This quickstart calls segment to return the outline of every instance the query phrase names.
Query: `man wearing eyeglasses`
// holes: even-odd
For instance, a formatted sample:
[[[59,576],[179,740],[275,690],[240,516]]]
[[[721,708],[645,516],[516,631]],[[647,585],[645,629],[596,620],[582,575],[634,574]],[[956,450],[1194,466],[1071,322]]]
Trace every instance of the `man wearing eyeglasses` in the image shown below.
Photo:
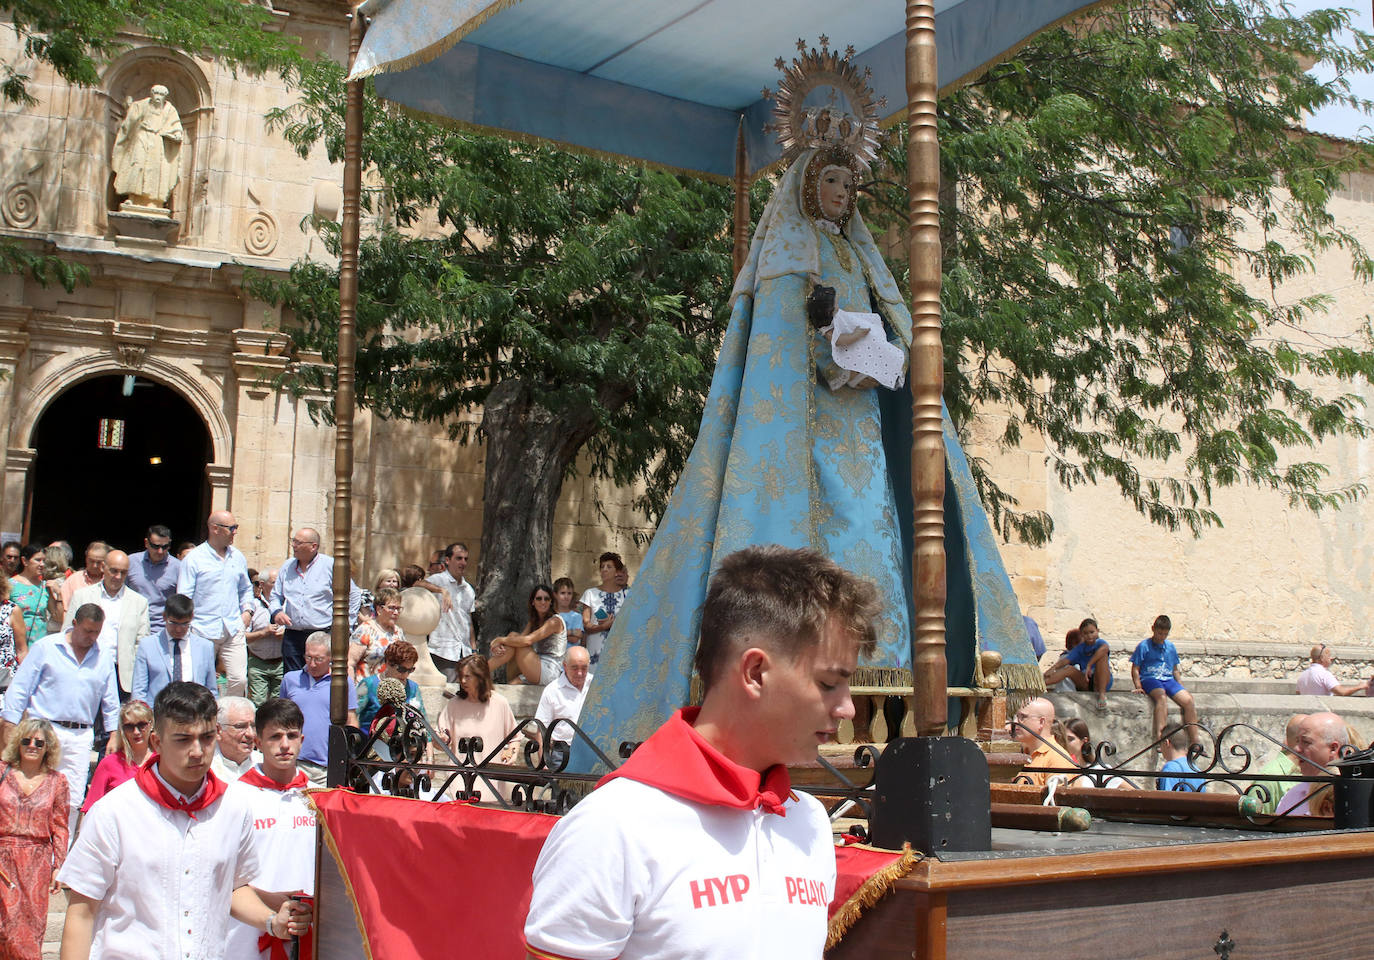
[[[192,602],[184,595],[175,594],[167,601],[164,628],[139,642],[133,673],[133,698],[151,704],[163,688],[173,681],[183,681],[199,683],[218,695],[215,667],[215,652],[212,644],[202,637],[190,635],[193,613]]]
[[[127,586],[127,577],[132,559],[122,551],[111,550],[106,553],[101,581],[93,586],[81,588],[74,592],[63,625],[64,630],[70,628],[74,611],[89,603],[99,604],[105,615],[98,643],[115,653],[116,671],[121,700],[127,700],[133,688],[134,663],[138,644],[151,633],[148,603],[144,597]]]
[[[303,740],[298,759],[298,766],[316,786],[326,786],[330,719],[330,690],[331,684],[330,635],[320,630],[306,639],[303,669],[286,673],[282,682],[280,696],[296,703],[304,715]],[[346,725],[358,727],[358,697],[355,685],[350,681],[347,685],[347,708]]]
[[[245,557],[233,544],[238,526],[231,512],[222,510],[212,512],[207,519],[207,540],[188,552],[182,562],[176,592],[190,598],[194,606],[193,632],[211,641],[228,682],[227,694],[242,697],[246,692],[247,651],[245,636],[253,611],[252,586]]]
[[[306,639],[315,632],[332,630],[334,558],[320,553],[320,535],[314,528],[302,527],[293,533],[290,542],[292,556],[280,567],[269,603],[274,624],[285,627],[282,643],[283,666],[286,673],[299,670],[304,666],[304,650]],[[361,590],[350,580],[349,603],[350,634],[356,626],[361,602]]]
[[[148,527],[144,540],[144,550],[137,552],[129,557],[128,587],[144,597],[148,602],[150,630],[155,633],[163,627],[163,612],[166,600],[176,592],[182,562],[170,555],[171,537],[169,528],[159,523]]]

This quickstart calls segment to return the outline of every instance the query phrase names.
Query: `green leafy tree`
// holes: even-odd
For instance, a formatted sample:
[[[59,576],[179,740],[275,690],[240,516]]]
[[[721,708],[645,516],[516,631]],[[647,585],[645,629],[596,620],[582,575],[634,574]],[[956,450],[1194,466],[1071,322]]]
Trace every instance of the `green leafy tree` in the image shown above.
[[[730,280],[730,192],[723,186],[655,170],[455,131],[384,108],[369,96],[362,156],[386,187],[364,198],[378,229],[361,244],[357,366],[358,401],[380,416],[451,423],[462,442],[475,438],[463,411],[482,410],[477,436],[486,442],[481,578],[477,587],[482,640],[525,623],[528,588],[549,579],[554,512],[564,480],[575,470],[645,490],[637,505],[650,517],[660,514],[695,436],[725,321]],[[252,285],[259,295],[289,307],[299,324],[293,333],[301,347],[322,350],[327,364],[302,371],[306,382],[331,387],[338,325],[338,268],[305,261],[284,281],[261,278]],[[303,151],[322,137],[333,157],[342,155],[340,76],[308,86],[301,104],[272,118]],[[337,248],[337,227],[325,223],[326,237]]]
[[[1327,11],[1298,18],[1263,0],[1124,0],[1047,34],[940,103],[944,196],[946,400],[961,427],[989,406],[1009,413],[1001,443],[1015,447],[1028,430],[1044,434],[1052,467],[1065,486],[1110,481],[1150,521],[1197,532],[1221,520],[1210,504],[1215,489],[1240,482],[1273,488],[1314,511],[1362,496],[1362,484],[1329,486],[1326,466],[1295,456],[1325,437],[1364,436],[1369,430],[1355,386],[1374,373],[1370,330],[1333,342],[1303,332],[1328,297],[1285,297],[1282,284],[1312,270],[1315,254],[1344,249],[1354,277],[1369,280],[1374,266],[1359,240],[1328,213],[1331,195],[1372,158],[1367,143],[1333,144],[1299,130],[1305,112],[1338,102],[1365,109],[1343,78],[1371,69],[1371,38],[1349,29],[1348,15]],[[597,476],[647,483],[644,510],[655,517],[690,448],[724,316],[728,272],[725,191],[673,176],[452,132],[394,114],[370,100],[363,154],[387,189],[373,196],[403,228],[436,211],[442,237],[383,230],[363,245],[360,312],[360,399],[383,415],[441,420],[481,406],[488,453],[482,594],[489,614],[486,636],[523,618],[524,588],[548,574],[549,526],[560,483],[583,454]],[[287,283],[264,284],[264,293],[296,311],[300,344],[332,353],[337,317],[336,270],[302,262]],[[341,78],[320,76],[300,105],[273,118],[302,149],[323,139],[336,159],[342,152]],[[875,232],[906,219],[904,139],[899,133],[864,201]],[[1048,515],[1023,509],[975,460],[983,500],[1004,534],[1040,544],[1053,532]],[[1320,84],[1303,69],[1314,62],[1334,65],[1339,79]]]
[[[1346,12],[1321,11],[1298,19],[1265,0],[1127,0],[1044,36],[939,104],[943,205],[946,401],[960,426],[988,406],[1009,412],[1001,444],[1015,448],[1028,430],[1045,436],[1050,466],[1065,486],[1108,481],[1151,522],[1198,531],[1222,521],[1210,504],[1215,489],[1242,482],[1273,489],[1313,511],[1346,503],[1364,494],[1362,483],[1331,484],[1327,466],[1303,455],[1321,438],[1368,435],[1359,386],[1374,374],[1369,325],[1342,340],[1311,336],[1309,319],[1332,303],[1328,295],[1293,296],[1282,285],[1312,270],[1316,254],[1344,249],[1354,278],[1368,282],[1374,265],[1359,238],[1331,216],[1328,203],[1350,172],[1369,168],[1374,153],[1367,142],[1338,144],[1299,131],[1305,113],[1331,104],[1370,107],[1349,91],[1348,78],[1373,68],[1370,37],[1352,29]],[[984,502],[1004,533],[1041,543],[1052,533],[1048,516],[1024,509],[975,462]],[[872,220],[892,222],[906,213],[904,136],[894,136],[890,170],[874,188]],[[1327,63],[1338,79],[1321,84],[1304,70],[1311,63]]]
[[[99,85],[101,65],[125,50],[133,37],[197,54],[206,54],[229,66],[255,74],[272,72],[294,82],[311,65],[295,37],[262,28],[275,20],[267,6],[235,0],[0,0],[0,11],[21,42],[24,59],[17,63],[0,60],[0,97],[6,105],[32,106],[37,102],[30,89],[32,63],[47,65],[66,83],[86,87]],[[0,238],[0,273],[27,272],[42,284],[59,283],[69,290],[90,279],[85,266],[42,253],[9,239]]]

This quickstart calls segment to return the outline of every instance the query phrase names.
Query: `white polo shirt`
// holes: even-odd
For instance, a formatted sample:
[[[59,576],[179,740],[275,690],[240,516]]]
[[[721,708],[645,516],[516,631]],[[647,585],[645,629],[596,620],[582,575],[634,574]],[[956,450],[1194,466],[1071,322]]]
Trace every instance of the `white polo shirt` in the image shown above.
[[[309,896],[314,896],[316,817],[307,802],[302,789],[292,788],[282,791],[251,785],[239,779],[228,787],[228,793],[241,795],[251,811],[255,849],[259,870],[249,882],[259,890],[282,893],[302,892]],[[270,955],[258,949],[261,929],[230,919],[225,960],[257,960]]]
[[[532,903],[523,933],[533,956],[583,960],[717,960],[728,956],[757,960],[820,960],[826,942],[828,905],[835,891],[836,863],[830,824],[820,803],[806,793],[786,803],[786,816],[689,802],[636,781],[620,777],[595,790],[556,825],[545,842],[534,871]]]
[[[79,834],[59,874],[59,880],[86,897],[102,901],[96,911],[91,957],[101,960],[218,960],[223,959],[232,891],[260,871],[253,848],[254,834],[246,795],[229,792],[193,816],[165,808],[146,795],[134,779],[106,794],[86,815]]]
[[[547,728],[554,719],[567,719],[576,722],[578,718],[593,676],[589,672],[580,691],[567,677],[566,672],[560,671],[556,680],[545,687],[536,710],[535,718]],[[560,724],[553,734],[552,740],[570,743],[573,736],[572,729],[565,724]]]

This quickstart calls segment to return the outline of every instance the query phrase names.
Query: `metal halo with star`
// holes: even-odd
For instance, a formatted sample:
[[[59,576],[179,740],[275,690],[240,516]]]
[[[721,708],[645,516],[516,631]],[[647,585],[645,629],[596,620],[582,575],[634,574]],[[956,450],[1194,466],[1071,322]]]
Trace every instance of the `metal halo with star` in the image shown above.
[[[877,110],[886,107],[886,97],[875,100],[868,82],[872,71],[865,67],[862,72],[853,63],[855,49],[851,44],[842,53],[830,49],[828,36],[818,37],[820,48],[808,47],[803,39],[797,41],[798,55],[789,64],[780,56],[773,65],[783,73],[776,92],[764,87],[762,97],[774,100],[773,120],[765,124],[764,131],[778,133],[777,141],[783,148],[785,162],[789,163],[806,150],[826,146],[842,146],[850,150],[863,166],[869,166],[877,154],[881,137]],[[826,88],[831,90],[830,103],[807,106],[806,100],[813,92]]]

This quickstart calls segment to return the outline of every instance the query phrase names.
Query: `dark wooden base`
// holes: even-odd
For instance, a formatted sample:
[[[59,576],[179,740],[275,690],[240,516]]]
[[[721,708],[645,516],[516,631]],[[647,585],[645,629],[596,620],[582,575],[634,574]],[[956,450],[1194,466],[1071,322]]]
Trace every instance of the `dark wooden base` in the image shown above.
[[[1346,960],[1374,955],[1367,911],[1374,898],[1374,831],[1157,846],[1101,852],[923,862],[861,920],[827,957],[833,960],[981,960],[995,956],[1068,960],[1109,956],[1121,960],[1156,960],[1161,957],[1311,960]],[[1233,944],[1229,953],[1217,947],[1224,937]]]

